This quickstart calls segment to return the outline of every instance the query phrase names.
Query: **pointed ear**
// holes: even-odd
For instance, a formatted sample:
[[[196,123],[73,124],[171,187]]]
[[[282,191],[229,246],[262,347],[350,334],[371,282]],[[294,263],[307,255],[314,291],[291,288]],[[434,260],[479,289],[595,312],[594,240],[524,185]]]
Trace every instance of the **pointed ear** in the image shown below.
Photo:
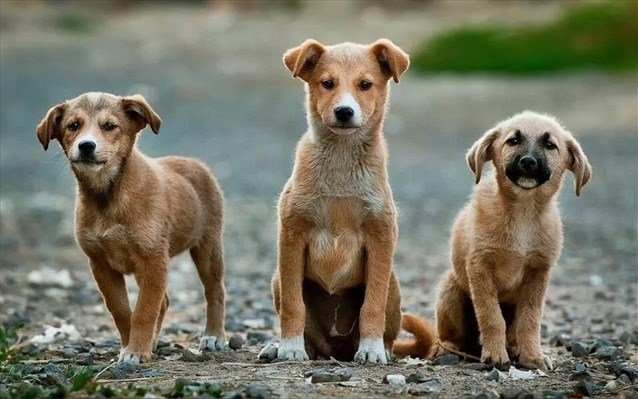
[[[585,186],[592,176],[592,168],[587,157],[582,150],[578,142],[572,138],[567,143],[570,159],[570,164],[568,168],[574,175],[574,180],[575,192],[577,196],[580,196],[581,187]]]
[[[139,131],[145,128],[148,123],[154,133],[158,133],[162,122],[159,116],[151,107],[143,96],[138,94],[122,98],[122,105],[128,116],[139,124]]]
[[[389,80],[391,76],[397,84],[404,72],[408,69],[410,62],[409,55],[391,41],[387,39],[380,39],[371,45],[371,52],[373,53],[380,65],[382,70]]]
[[[68,106],[65,102],[61,104],[57,105],[49,110],[46,115],[36,128],[37,136],[45,151],[48,150],[49,142],[54,139],[61,139],[61,134],[60,123],[64,113]]]
[[[308,39],[297,47],[289,49],[284,53],[283,60],[284,64],[292,73],[293,78],[299,77],[307,83],[320,57],[325,51],[324,46],[318,42],[312,39]]]
[[[484,134],[480,139],[476,141],[468,151],[466,155],[467,164],[472,171],[476,175],[475,183],[478,184],[481,178],[483,164],[488,161],[492,160],[492,145],[494,141],[500,133],[500,131],[496,129],[491,129]]]

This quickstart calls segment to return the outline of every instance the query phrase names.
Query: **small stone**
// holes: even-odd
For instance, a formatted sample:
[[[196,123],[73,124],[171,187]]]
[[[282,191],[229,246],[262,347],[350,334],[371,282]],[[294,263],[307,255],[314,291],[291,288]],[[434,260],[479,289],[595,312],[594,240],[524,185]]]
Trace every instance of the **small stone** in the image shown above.
[[[626,385],[631,383],[631,378],[626,374],[622,374],[618,377],[618,381],[622,382],[625,386]]]
[[[580,372],[576,372],[570,375],[569,380],[572,381],[581,381],[585,380],[590,382],[592,378],[590,373],[586,371],[582,371]]]
[[[160,349],[166,347],[168,347],[170,344],[170,342],[162,339],[159,339],[157,342],[157,348]]]
[[[622,350],[612,346],[604,346],[598,348],[594,354],[597,359],[606,360],[614,360],[620,358],[624,354]]]
[[[389,375],[385,375],[383,382],[393,386],[401,386],[406,384],[406,379],[404,375],[398,374],[393,374]]]
[[[594,352],[601,347],[614,346],[614,344],[611,340],[603,338],[597,338],[594,343],[593,345],[590,349],[590,353]]]
[[[447,354],[442,356],[435,359],[434,359],[433,363],[436,365],[454,365],[458,364],[460,361],[460,357],[454,354]]]
[[[236,391],[231,391],[224,394],[223,399],[243,399],[243,395],[240,393]]]
[[[272,338],[272,337],[269,333],[257,331],[251,331],[247,333],[247,338],[248,340],[252,340],[254,339],[258,343],[264,342]]]
[[[251,338],[247,340],[247,346],[254,346],[258,344],[259,342],[258,340],[254,338]]]
[[[588,381],[584,380],[582,380],[577,383],[574,387],[574,391],[575,393],[587,396],[592,396],[598,391],[599,391],[598,387],[594,384]]]
[[[575,363],[574,366],[574,371],[578,373],[579,372],[583,372],[587,370],[586,366],[581,363]]]
[[[239,334],[233,334],[229,340],[229,347],[234,350],[237,350],[242,348],[244,341],[241,335]]]
[[[94,355],[91,353],[85,353],[78,355],[75,360],[75,362],[79,365],[84,365],[86,366],[93,365],[94,361]]]
[[[142,371],[141,372],[142,377],[146,378],[150,378],[159,377],[164,375],[164,372],[161,371],[153,368],[149,368]]]
[[[110,374],[112,379],[123,379],[127,377],[135,371],[135,365],[129,362],[116,363],[111,369]]]
[[[406,383],[419,383],[424,381],[424,375],[420,372],[414,372],[416,373],[409,374],[406,378]]]
[[[245,393],[247,398],[254,399],[269,399],[271,396],[269,389],[266,385],[251,385],[246,389]]]
[[[500,378],[500,374],[499,370],[495,369],[492,370],[492,371],[486,374],[485,379],[489,381],[494,381],[498,382]]]
[[[158,349],[158,354],[161,356],[170,356],[181,352],[182,351],[178,348],[170,346],[166,346]]]
[[[352,368],[346,368],[342,369],[338,369],[334,371],[330,371],[320,370],[307,372],[305,375],[311,377],[311,383],[319,383],[336,382],[349,381],[354,371]]]
[[[271,362],[277,359],[278,349],[278,343],[270,342],[265,345],[265,346],[260,352],[257,359],[262,360],[267,362]]]
[[[203,362],[211,359],[211,355],[204,353],[197,353],[187,348],[182,351],[182,356],[177,360],[180,360],[186,362]]]
[[[589,349],[587,345],[581,342],[577,341],[572,341],[571,346],[572,355],[575,357],[584,357],[588,355],[589,353]]]

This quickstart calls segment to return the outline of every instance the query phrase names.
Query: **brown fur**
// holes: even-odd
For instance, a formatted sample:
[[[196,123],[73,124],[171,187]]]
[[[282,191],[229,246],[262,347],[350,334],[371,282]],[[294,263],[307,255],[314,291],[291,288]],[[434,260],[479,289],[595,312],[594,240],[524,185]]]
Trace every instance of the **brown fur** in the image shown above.
[[[169,301],[166,293],[169,259],[186,250],[190,251],[205,289],[207,304],[207,321],[205,335],[224,341],[224,301],[222,239],[223,199],[218,184],[207,167],[196,160],[181,157],[149,158],[136,149],[137,134],[148,124],[158,134],[161,120],[141,95],[123,98],[103,93],[87,93],[52,108],[37,128],[37,136],[46,150],[50,140],[57,139],[69,160],[78,184],[75,225],[77,241],[87,257],[96,282],[113,317],[122,341],[121,360],[146,362],[150,360],[152,348],[157,339]],[[96,164],[81,163],[76,143],[88,138],[97,141]],[[136,308],[131,312],[124,278],[124,274],[133,274],[140,287]],[[117,127],[107,132],[107,122]],[[77,122],[77,131],[71,129],[73,122]]]
[[[358,345],[363,340],[382,340],[386,350],[390,350],[399,330],[400,316],[400,287],[391,267],[397,238],[396,213],[387,174],[387,150],[382,131],[388,93],[388,79],[393,78],[396,82],[409,65],[408,56],[388,40],[383,39],[369,46],[346,43],[334,46],[324,46],[312,39],[285,53],[284,62],[295,78],[299,77],[306,82],[309,129],[298,143],[293,174],[284,189],[279,202],[279,261],[272,283],[275,307],[280,317],[282,341],[305,337],[305,352],[312,357],[330,357],[367,362],[386,362],[386,356],[377,356]],[[348,131],[335,129],[333,111],[337,102],[349,93],[361,109],[361,125]],[[308,357],[303,350],[289,351],[280,346],[279,357],[300,360]],[[361,80],[372,82],[369,91],[359,88]],[[328,78],[335,83],[331,90],[321,85]]]
[[[474,144],[467,154],[468,165],[476,175],[477,186],[469,203],[459,214],[454,225],[451,241],[451,254],[452,268],[441,281],[436,313],[438,338],[443,344],[433,348],[431,355],[438,356],[448,352],[443,346],[457,350],[480,353],[482,362],[506,365],[510,360],[507,349],[525,366],[546,369],[550,364],[544,355],[540,343],[540,324],[550,268],[555,264],[562,250],[563,238],[562,226],[557,200],[565,171],[572,171],[575,176],[575,187],[577,195],[590,178],[591,168],[577,141],[551,117],[530,112],[525,112],[498,124]],[[508,165],[524,151],[533,150],[545,157],[551,176],[544,184],[530,189],[521,188],[508,178],[505,171]],[[485,179],[481,179],[482,165],[489,160],[494,164],[494,171]],[[524,144],[512,145],[505,142],[519,130]],[[547,133],[557,148],[549,149],[539,144]]]

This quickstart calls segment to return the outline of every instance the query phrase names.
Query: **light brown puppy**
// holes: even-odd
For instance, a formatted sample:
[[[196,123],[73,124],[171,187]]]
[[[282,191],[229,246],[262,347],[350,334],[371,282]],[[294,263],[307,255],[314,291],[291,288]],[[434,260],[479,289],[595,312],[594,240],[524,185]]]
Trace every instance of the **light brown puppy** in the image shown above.
[[[436,312],[437,332],[441,344],[432,349],[431,356],[439,356],[447,352],[446,348],[479,354],[482,362],[504,366],[510,362],[508,350],[526,367],[546,369],[552,365],[544,355],[540,343],[540,324],[550,268],[555,264],[561,253],[563,242],[562,224],[557,199],[566,171],[574,172],[576,195],[591,177],[591,166],[576,139],[552,117],[527,111],[506,120],[487,132],[467,152],[467,164],[475,174],[477,186],[469,203],[459,214],[454,225],[451,241],[451,255],[452,267],[441,282]],[[485,179],[481,179],[483,164],[489,161],[494,164],[494,171]]]
[[[387,353],[398,333],[400,321],[400,290],[392,266],[397,236],[396,213],[387,173],[387,153],[383,130],[390,78],[397,82],[409,66],[409,56],[387,39],[382,39],[370,45],[344,43],[327,47],[311,39],[285,53],[283,61],[292,74],[305,82],[308,129],[298,144],[293,172],[281,195],[279,203],[279,252],[278,267],[271,283],[276,310],[281,321],[281,339],[277,355],[280,359],[297,360],[320,357],[333,357],[361,362],[386,363]]]
[[[167,294],[168,267],[170,258],[189,249],[205,289],[207,304],[207,322],[200,349],[220,349],[225,341],[222,236],[223,202],[219,186],[207,167],[197,160],[181,157],[149,158],[136,149],[137,134],[148,125],[157,134],[162,121],[142,96],[120,97],[104,93],[87,93],[51,108],[37,128],[37,136],[46,151],[51,140],[59,141],[78,183],[75,224],[77,241],[89,260],[89,264],[99,289],[120,333],[123,346],[118,361],[147,362],[156,343],[169,302]],[[139,294],[135,310],[131,312],[124,278],[125,274],[133,274],[139,286]]]

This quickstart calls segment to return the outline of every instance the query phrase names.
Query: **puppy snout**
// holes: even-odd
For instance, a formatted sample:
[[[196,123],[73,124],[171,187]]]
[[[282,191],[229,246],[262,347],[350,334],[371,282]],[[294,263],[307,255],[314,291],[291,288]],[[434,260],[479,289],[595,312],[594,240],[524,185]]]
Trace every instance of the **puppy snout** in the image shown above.
[[[538,168],[538,162],[535,157],[529,156],[523,156],[519,161],[518,165],[521,170],[527,172],[533,172],[537,170]]]
[[[345,106],[342,106],[338,107],[334,110],[335,116],[338,121],[343,123],[348,122],[351,120],[354,115],[354,111],[351,107]]]
[[[78,144],[78,148],[82,156],[91,156],[93,155],[96,148],[96,144],[94,141],[88,140],[83,140]]]

